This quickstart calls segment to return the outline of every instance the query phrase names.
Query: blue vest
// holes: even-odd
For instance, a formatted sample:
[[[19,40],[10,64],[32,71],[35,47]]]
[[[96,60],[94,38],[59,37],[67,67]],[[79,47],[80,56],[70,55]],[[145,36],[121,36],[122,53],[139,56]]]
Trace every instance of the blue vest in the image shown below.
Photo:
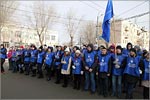
[[[127,63],[124,71],[124,74],[129,74],[130,75],[139,77],[140,75],[139,68],[138,63],[139,65],[140,57],[138,56],[134,57],[130,57],[130,55],[127,59]]]
[[[123,55],[124,53],[127,57],[129,54],[129,50],[125,49],[123,51]]]
[[[0,58],[5,59],[7,58],[6,52],[7,52],[6,48],[1,48],[0,51]]]
[[[109,69],[108,64],[109,60],[111,56],[107,54],[106,56],[100,56],[98,57],[99,63],[99,72],[106,72],[107,74],[108,70],[108,67]]]
[[[82,66],[81,63],[82,59],[81,56],[76,58],[75,56],[72,60],[75,67],[76,68],[72,70],[72,73],[75,74],[81,74],[81,70]]]
[[[83,50],[82,48],[82,53],[84,56],[84,53],[88,50],[85,48]]]
[[[24,53],[24,60],[25,62],[29,62],[30,60],[30,50],[25,50]]]
[[[92,51],[91,53],[85,52],[85,55],[84,53],[85,56],[84,55],[86,65],[87,67],[91,68],[94,63],[95,57],[95,53]]]
[[[71,55],[72,58],[76,57],[75,56],[75,52],[72,52]]]
[[[37,62],[38,63],[42,64],[44,59],[45,52],[43,51],[38,53]]]
[[[60,57],[62,53],[60,52],[62,51],[59,51],[55,52],[55,58],[56,60],[60,59],[62,59]],[[59,62],[57,61],[55,63],[55,65],[59,65],[60,64],[60,60]]]
[[[150,74],[150,62],[145,59],[144,60],[144,71],[143,80],[150,80],[150,76],[149,78]]]
[[[63,70],[67,70],[68,69],[69,59],[72,57],[70,56],[64,56],[63,55],[62,60],[66,62],[66,64],[62,64],[62,68]]]
[[[31,53],[30,62],[34,62],[32,63],[36,62],[37,58],[37,54],[36,56],[37,52],[37,50],[31,50]]]
[[[123,75],[123,68],[118,68],[114,67],[118,65],[121,67],[121,65],[124,59],[125,59],[125,55],[121,54],[123,55],[115,55],[117,56],[114,55],[112,56],[113,60],[114,61],[118,63],[116,64],[113,63],[112,70],[112,74],[115,75],[120,75],[118,76]]]
[[[16,61],[17,59],[17,55],[15,50],[12,54],[12,58],[11,59],[12,61]]]
[[[52,52],[50,53],[46,53],[45,64],[50,65],[52,65],[53,57],[54,54]]]

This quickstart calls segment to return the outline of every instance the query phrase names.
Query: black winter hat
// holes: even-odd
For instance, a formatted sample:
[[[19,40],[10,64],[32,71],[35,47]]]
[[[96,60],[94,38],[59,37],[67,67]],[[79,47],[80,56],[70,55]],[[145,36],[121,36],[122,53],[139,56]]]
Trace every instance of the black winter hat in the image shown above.
[[[87,47],[91,47],[93,50],[93,44],[88,44]]]
[[[116,48],[116,49],[120,49],[122,52],[122,48],[119,44]]]
[[[130,51],[131,53],[131,51],[135,53],[136,55],[136,50],[133,48],[131,48]]]
[[[43,49],[43,46],[40,46],[39,49]]]

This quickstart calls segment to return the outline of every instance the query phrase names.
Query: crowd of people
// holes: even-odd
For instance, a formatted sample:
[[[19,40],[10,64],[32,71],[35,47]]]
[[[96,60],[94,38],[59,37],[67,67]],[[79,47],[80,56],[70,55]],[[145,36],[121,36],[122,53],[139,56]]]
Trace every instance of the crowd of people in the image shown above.
[[[56,79],[56,84],[63,83],[62,87],[66,88],[70,82],[73,82],[73,89],[80,90],[82,86],[85,91],[90,91],[93,95],[97,90],[99,94],[105,97],[109,95],[114,96],[121,98],[121,95],[124,91],[126,94],[125,99],[132,99],[133,97],[134,88],[136,88],[138,84],[143,87],[143,99],[149,99],[150,75],[150,58],[149,51],[145,50],[140,50],[139,46],[134,46],[130,43],[128,43],[126,48],[122,48],[119,44],[118,46],[112,45],[108,48],[102,45],[99,47],[93,44],[83,45],[81,49],[77,46],[70,48],[66,46],[57,46],[53,47],[45,45],[38,48],[34,45],[26,45],[25,48],[23,46],[17,47],[10,47],[7,53],[7,50],[2,43],[1,46],[0,52],[1,66],[1,73],[5,72],[3,64],[7,58],[9,62],[9,70],[15,73],[19,72],[21,73],[25,73],[25,75],[30,75],[33,77],[37,76],[38,78],[42,78],[46,77],[46,80],[49,81],[53,78]]]

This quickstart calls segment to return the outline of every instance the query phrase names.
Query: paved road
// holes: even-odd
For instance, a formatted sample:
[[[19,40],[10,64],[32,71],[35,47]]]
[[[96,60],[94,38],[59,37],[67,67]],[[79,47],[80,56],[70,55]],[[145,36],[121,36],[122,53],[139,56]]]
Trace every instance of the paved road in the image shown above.
[[[69,87],[65,88],[62,87],[62,84],[57,85],[57,84],[54,83],[54,79],[48,82],[45,78],[43,79],[38,79],[34,77],[28,76],[23,75],[25,74],[15,73],[10,72],[12,71],[7,71],[8,68],[6,66],[8,66],[9,65],[5,64],[5,71],[6,70],[5,74],[1,74],[1,98],[4,99],[104,99],[104,97],[97,94],[98,93],[91,95],[90,92],[85,92],[81,90],[73,90],[71,84]],[[142,98],[142,88],[137,87],[139,88],[137,89],[136,89],[134,94],[134,98]],[[115,97],[110,97],[110,96],[105,99],[115,99]],[[122,94],[122,98],[126,97],[125,96],[125,94]]]

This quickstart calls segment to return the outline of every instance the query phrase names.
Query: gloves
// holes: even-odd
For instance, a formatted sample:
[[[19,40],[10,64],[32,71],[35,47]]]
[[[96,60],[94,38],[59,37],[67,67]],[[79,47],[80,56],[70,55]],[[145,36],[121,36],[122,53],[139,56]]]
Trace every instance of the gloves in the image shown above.
[[[140,74],[142,74],[142,70],[139,69]]]
[[[81,75],[83,75],[83,73],[85,72],[81,71]]]
[[[115,65],[115,68],[120,68],[120,66],[119,65]]]
[[[72,68],[75,69],[76,68],[73,64]]]

